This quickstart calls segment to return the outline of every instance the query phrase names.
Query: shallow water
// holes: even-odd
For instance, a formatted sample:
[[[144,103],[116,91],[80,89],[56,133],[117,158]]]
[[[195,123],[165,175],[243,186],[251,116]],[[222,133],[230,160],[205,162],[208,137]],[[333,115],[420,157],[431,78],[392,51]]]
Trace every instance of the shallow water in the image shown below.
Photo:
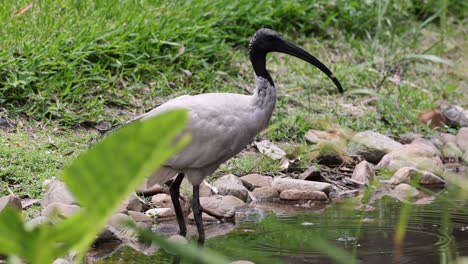
[[[335,203],[319,210],[313,209],[305,209],[284,211],[280,207],[264,206],[244,212],[235,230],[225,235],[212,238],[207,240],[206,246],[234,260],[250,260],[256,263],[352,263],[353,259],[358,263],[451,263],[460,257],[468,255],[468,205],[459,198],[456,190],[442,191],[432,203],[424,205],[409,205],[387,196],[373,202],[371,210],[358,210],[362,198],[354,198]],[[160,250],[154,256],[146,256],[127,247],[123,247],[102,263],[120,262],[125,263],[172,263],[173,256]],[[406,222],[406,231],[400,243],[395,240],[397,229],[404,227]],[[409,211],[407,220],[401,218],[405,211]],[[273,208],[276,213],[269,212]]]

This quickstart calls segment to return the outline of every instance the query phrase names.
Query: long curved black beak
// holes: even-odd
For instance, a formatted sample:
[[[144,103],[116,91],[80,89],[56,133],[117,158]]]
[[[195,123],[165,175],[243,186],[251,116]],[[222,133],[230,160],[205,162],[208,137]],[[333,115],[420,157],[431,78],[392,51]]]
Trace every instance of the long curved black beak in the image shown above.
[[[337,87],[340,93],[343,93],[343,89],[339,81],[329,69],[320,61],[315,57],[302,49],[291,43],[281,38],[281,44],[276,46],[276,50],[274,51],[285,53],[294,56],[303,60],[317,67],[329,77],[334,83]]]

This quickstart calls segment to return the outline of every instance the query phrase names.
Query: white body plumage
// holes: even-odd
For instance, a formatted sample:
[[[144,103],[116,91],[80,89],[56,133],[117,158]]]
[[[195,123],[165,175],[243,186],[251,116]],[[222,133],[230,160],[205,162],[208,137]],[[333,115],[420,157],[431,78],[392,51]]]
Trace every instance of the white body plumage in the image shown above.
[[[195,185],[200,184],[204,178],[211,174],[224,162],[241,152],[246,145],[253,140],[258,133],[267,127],[276,103],[276,89],[267,79],[260,77],[256,77],[256,88],[253,95],[244,95],[228,93],[210,93],[191,96],[186,95],[171,100],[137,118],[143,120],[170,110],[183,109],[188,110],[189,122],[184,132],[190,133],[191,141],[188,146],[169,160],[161,169],[151,176],[148,184],[163,183],[180,173],[185,174],[190,182]]]

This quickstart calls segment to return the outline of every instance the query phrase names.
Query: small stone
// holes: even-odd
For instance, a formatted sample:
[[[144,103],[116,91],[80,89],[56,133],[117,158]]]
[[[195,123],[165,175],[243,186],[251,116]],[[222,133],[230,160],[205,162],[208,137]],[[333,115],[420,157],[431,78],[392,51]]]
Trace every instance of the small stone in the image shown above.
[[[65,217],[69,217],[74,214],[81,209],[80,208],[80,207],[76,205],[67,204],[59,202],[54,202],[49,204],[44,208],[42,209],[41,214],[43,216],[50,216],[53,212],[57,212],[57,214],[62,216]]]
[[[171,197],[170,195],[164,193],[158,194],[157,194],[151,197],[151,204],[159,208],[170,208],[174,209]],[[185,201],[181,199],[179,199],[179,203],[180,203],[182,209],[185,211],[189,210],[189,208],[185,206]]]
[[[391,195],[399,200],[403,200],[404,201],[413,199],[417,196],[419,195],[419,191],[417,189],[406,183],[402,183],[398,185],[391,191]]]
[[[418,138],[422,138],[424,136],[420,134],[410,133],[405,133],[407,134],[400,135],[399,141],[404,144],[408,144],[412,142],[413,141]]]
[[[206,181],[202,181],[199,188],[199,193],[200,197],[208,197],[213,195],[213,192],[211,186]],[[191,196],[191,195],[193,191],[193,186],[187,179],[185,176],[181,184],[181,192],[187,195],[187,196]]]
[[[140,212],[132,211],[128,211],[128,215],[136,222],[151,223],[155,222],[154,221],[154,219],[144,213]]]
[[[9,195],[0,198],[0,211],[1,211],[6,207],[8,206],[19,209],[20,211],[22,208],[21,199],[18,197],[14,195]]]
[[[456,136],[452,134],[446,133],[440,133],[440,137],[444,144],[445,142],[445,144],[451,142],[456,144]]]
[[[55,260],[52,264],[69,264],[71,263],[67,260],[63,258],[59,258]]]
[[[136,193],[145,196],[151,196],[159,193],[163,193],[168,190],[168,187],[159,184],[155,184],[151,186],[147,186],[148,183],[146,182],[143,184],[137,189]]]
[[[298,190],[311,191],[318,191],[325,192],[327,195],[332,189],[332,185],[328,183],[300,180],[296,179],[284,178],[275,178],[272,183],[272,187],[281,192],[285,190],[294,189]]]
[[[328,199],[327,195],[323,192],[319,191],[308,191],[304,190],[288,189],[290,190],[285,190],[280,193],[280,199],[285,200],[317,200],[324,201],[328,200]]]
[[[403,146],[399,149],[391,152],[385,155],[376,167],[376,169],[387,169],[391,171],[395,171],[401,168],[406,167],[413,167],[424,170],[432,172],[439,175],[443,175],[443,167],[442,162],[439,157],[438,151],[433,145],[429,145],[425,143],[411,143]]]
[[[234,216],[236,208],[244,205],[245,203],[241,200],[234,196],[229,195],[227,196],[221,196],[201,197],[200,202],[204,212],[208,213],[210,215],[220,218],[220,217],[225,218],[231,218]]]
[[[257,200],[271,200],[279,197],[279,194],[277,190],[273,188],[269,187],[262,187],[254,189],[251,193]]]
[[[310,181],[317,181],[321,179],[321,174],[320,169],[314,166],[309,167],[309,168],[299,175],[298,179]]]
[[[234,175],[230,174],[222,177],[216,180],[213,184],[213,186],[217,188],[219,194],[222,195],[231,195],[236,197],[240,199],[245,202],[246,201],[248,196],[248,192],[247,188],[245,188],[241,180],[237,177]]]
[[[184,237],[180,235],[173,235],[168,238],[169,241],[184,245],[188,244],[188,240]]]
[[[445,101],[440,103],[440,108],[449,126],[454,127],[468,127],[468,115],[466,115],[466,111],[461,107],[456,105],[452,105]]]
[[[403,167],[396,171],[392,177],[389,181],[390,184],[396,185],[402,183],[410,183],[415,179],[419,184],[423,185],[434,186],[441,186],[445,185],[445,180],[434,174],[430,172],[416,169],[411,167]]]
[[[463,152],[458,148],[457,144],[450,142],[448,143],[446,143],[442,149],[442,153],[445,159],[453,160],[456,161],[463,156]]]
[[[45,207],[49,204],[55,202],[60,202],[66,204],[77,204],[77,203],[75,199],[72,195],[71,193],[66,186],[64,182],[57,180],[50,180],[45,183],[47,186],[47,190],[41,202],[42,206]]]
[[[352,137],[348,145],[348,151],[350,154],[359,155],[363,157],[366,160],[370,162],[376,163],[380,161],[384,155],[400,148],[402,145],[389,137],[379,133],[371,131],[364,131],[356,134]]]
[[[202,219],[204,224],[214,224],[219,222],[218,219],[212,216],[207,214],[208,213],[203,212],[202,215]],[[192,212],[188,215],[188,219],[191,223],[195,223],[195,220],[193,212]]]
[[[462,127],[458,132],[456,136],[456,142],[458,146],[463,152],[467,152],[468,150],[468,127]]]
[[[249,174],[241,177],[240,176],[240,180],[245,184],[252,186],[253,188],[262,187],[271,187],[272,177],[260,175],[261,174]]]
[[[147,216],[159,219],[162,218],[162,219],[167,218],[174,217],[175,215],[175,211],[171,208],[154,208],[147,210],[145,213]]]
[[[135,193],[132,193],[120,206],[118,210],[116,212],[122,213],[126,213],[128,211],[137,211],[141,212],[146,210],[149,207],[144,200],[140,199]]]
[[[370,179],[376,176],[375,175],[374,165],[366,161],[361,161],[355,168],[352,175],[351,179],[361,182],[365,184],[368,184],[369,180]]]

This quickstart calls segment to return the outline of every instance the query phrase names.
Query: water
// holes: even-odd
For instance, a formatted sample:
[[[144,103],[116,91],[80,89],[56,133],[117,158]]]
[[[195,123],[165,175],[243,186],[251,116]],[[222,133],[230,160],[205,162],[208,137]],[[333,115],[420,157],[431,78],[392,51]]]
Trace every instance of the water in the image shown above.
[[[256,263],[350,263],[354,260],[358,263],[426,263],[453,263],[456,259],[468,255],[468,206],[455,190],[440,192],[432,203],[423,205],[409,205],[387,196],[372,202],[373,210],[358,210],[362,198],[356,198],[334,203],[326,208],[302,209],[292,212],[283,210],[279,207],[275,209],[276,213],[264,213],[266,209],[255,209],[238,223],[234,231],[224,235],[208,239],[206,246],[234,260],[250,260]],[[161,250],[151,256],[146,256],[128,248],[124,247],[105,260],[106,263],[116,262],[125,263],[171,263],[174,257]],[[399,228],[406,230],[400,243],[395,238]],[[407,221],[403,218],[405,209],[408,213]]]

